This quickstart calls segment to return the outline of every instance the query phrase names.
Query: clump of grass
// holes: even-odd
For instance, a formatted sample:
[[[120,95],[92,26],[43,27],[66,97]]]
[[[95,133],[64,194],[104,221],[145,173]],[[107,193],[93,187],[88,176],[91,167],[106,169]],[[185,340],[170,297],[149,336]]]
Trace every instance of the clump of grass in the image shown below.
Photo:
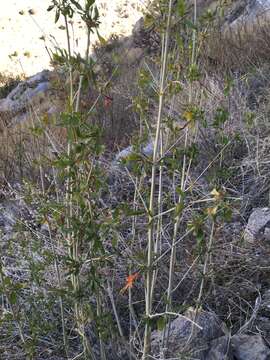
[[[262,22],[253,20],[252,26],[248,29],[240,24],[238,27],[230,29],[228,24],[226,28],[221,19],[220,25],[214,26],[209,35],[209,39],[203,51],[205,64],[209,72],[213,71],[224,71],[224,72],[232,70],[234,71],[247,72],[255,66],[263,66],[267,61],[269,57],[270,40],[269,31],[269,24],[266,22]]]
[[[22,79],[20,76],[16,76],[8,75],[1,73],[0,74],[0,99],[3,98],[4,98],[17,86]]]

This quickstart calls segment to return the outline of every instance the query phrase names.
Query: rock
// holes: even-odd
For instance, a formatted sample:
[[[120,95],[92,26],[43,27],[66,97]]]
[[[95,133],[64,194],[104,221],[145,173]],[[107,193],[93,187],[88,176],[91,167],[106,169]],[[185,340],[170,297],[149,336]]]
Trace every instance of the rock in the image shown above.
[[[135,153],[136,155],[136,152],[133,146],[128,146],[128,147],[120,151],[116,156],[113,162],[113,166],[115,166],[120,165],[121,161],[122,161],[128,158],[131,154]],[[141,153],[142,155],[147,157],[151,157],[153,153],[153,144],[154,143],[150,142],[142,148]]]
[[[247,36],[255,34],[257,30],[264,27],[268,23],[270,16],[270,0],[241,0],[239,1],[235,1],[229,8],[222,31],[224,35],[230,38],[230,40],[236,43],[242,42],[249,38]]]
[[[9,94],[6,98],[0,100],[0,119],[5,120],[6,126],[12,125],[12,124],[20,122],[24,120],[28,111],[30,107],[35,105],[35,111],[37,111],[40,104],[44,99],[47,93],[50,88],[50,72],[47,70],[45,70],[31,77],[25,81],[20,82]],[[9,122],[10,119],[11,124]]]
[[[260,307],[260,311],[263,311],[265,316],[266,315],[269,316],[270,319],[270,290],[268,290],[263,294],[262,299],[261,305]]]
[[[246,241],[253,242],[257,240],[266,240],[270,241],[270,208],[255,208],[250,216],[244,233],[244,237]]]
[[[270,289],[263,294],[258,312],[254,321],[253,325],[252,330],[260,333],[267,342],[268,343],[270,343]]]
[[[154,30],[154,26],[146,27],[144,23],[144,19],[142,18],[138,20],[133,29],[131,39],[133,46],[144,49],[147,49],[148,52],[155,52],[159,50],[160,46],[160,42],[161,42],[159,34]]]
[[[132,36],[135,37],[141,36],[140,35],[144,30],[145,32],[144,25],[144,20],[142,16],[134,25],[132,32]]]
[[[260,334],[256,335],[236,335],[232,337],[232,345],[234,358],[237,360],[270,360],[270,349],[266,345]]]
[[[254,331],[259,331],[262,335],[265,340],[269,343],[270,339],[270,321],[269,316],[265,316],[259,315],[254,323],[254,327],[253,325]]]
[[[204,360],[209,348],[211,341],[224,335],[221,322],[214,313],[205,311],[200,311],[197,317],[196,323],[202,328],[200,329],[193,325],[188,319],[192,319],[195,310],[191,309],[184,314],[185,317],[179,317],[173,320],[170,325],[170,333],[168,339],[167,349],[162,349],[163,331],[154,331],[152,334],[152,349],[154,356],[165,351],[167,355],[176,357],[179,354],[188,356],[196,359],[197,360]],[[193,336],[192,333],[192,327],[193,329]]]
[[[270,0],[243,0],[239,1],[236,1],[226,19],[229,24],[230,24],[231,28],[235,28],[242,27],[246,29],[254,26],[258,26],[260,22],[266,21],[269,16],[270,4]]]
[[[228,336],[224,336],[222,337],[211,341],[210,345],[210,349],[205,358],[205,360],[234,360],[231,347],[230,340],[231,340]]]
[[[270,349],[267,347],[262,338],[261,335],[234,335],[231,339],[226,336],[211,341],[210,345],[210,349],[206,356],[205,355],[205,360],[270,360]]]
[[[126,59],[127,63],[133,65],[131,64],[137,63],[142,59],[143,55],[143,49],[142,49],[138,47],[134,47],[129,49],[128,50],[126,55]]]

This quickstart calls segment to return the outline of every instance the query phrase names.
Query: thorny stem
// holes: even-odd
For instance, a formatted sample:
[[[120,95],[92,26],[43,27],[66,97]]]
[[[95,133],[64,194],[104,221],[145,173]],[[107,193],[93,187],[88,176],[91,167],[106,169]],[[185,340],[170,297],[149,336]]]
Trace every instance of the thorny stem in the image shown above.
[[[160,254],[161,247],[162,229],[162,223],[163,217],[162,215],[158,217],[157,224],[156,240],[154,246],[154,253],[156,254]],[[163,185],[163,167],[162,162],[159,168],[159,182],[158,203],[158,214],[162,214],[163,209],[162,206]],[[153,279],[152,283],[151,296],[153,296],[154,289],[158,274],[158,270],[154,269],[153,274]],[[160,138],[161,138],[160,145],[160,157],[164,156],[163,155],[163,132],[161,129],[161,133]]]
[[[67,218],[66,222],[68,230],[67,240],[69,248],[69,255],[77,264],[78,260],[78,240],[75,236],[74,232],[70,230],[71,224],[71,220],[73,216],[73,196],[72,194],[73,190],[71,174],[71,169],[69,165],[67,169],[68,177],[67,175],[66,196],[67,214]],[[83,312],[80,304],[76,300],[74,307],[74,312],[78,328],[78,332],[82,338],[85,359],[95,359],[95,357],[88,340],[85,331],[85,326],[83,322]],[[68,23],[66,14],[64,16],[68,48],[68,59],[70,83],[69,106],[69,110],[72,114],[74,113],[73,100],[73,78],[71,60],[71,53],[70,36]],[[78,275],[72,274],[71,279],[74,292],[77,293],[80,287],[80,280]],[[72,141],[69,137],[68,141],[67,152],[68,159],[71,155]],[[78,106],[80,102],[77,102],[76,107]],[[79,109],[75,108],[75,111]],[[79,98],[80,91],[78,95]]]
[[[199,294],[197,299],[196,312],[196,317],[200,306],[203,293],[204,286],[205,282],[205,278],[207,273],[207,268],[212,249],[213,242],[214,236],[215,222],[213,219],[212,223],[210,236],[209,241],[207,248],[206,256],[205,257],[203,270],[202,279],[200,287]]]
[[[181,220],[182,215],[182,211],[178,213],[175,219],[174,226],[172,243],[171,248],[170,264],[169,271],[169,279],[167,291],[166,309],[166,313],[167,312],[171,311],[172,299],[172,292],[174,276],[175,263],[176,259],[176,246],[177,236]],[[181,191],[184,192],[185,190],[186,166],[186,155],[184,155],[182,168],[181,187]],[[163,347],[164,345],[165,338],[166,336],[168,341],[168,339],[170,331],[170,322],[169,320],[169,325],[167,328],[165,327],[163,335]],[[186,148],[187,147],[188,137],[188,130],[186,130],[185,141],[184,147]],[[182,193],[179,197],[178,201],[178,205],[180,205],[183,200],[183,196]]]
[[[122,328],[119,317],[116,307],[114,299],[113,294],[112,288],[109,280],[107,280],[107,287],[108,295],[112,305],[114,315],[117,325],[120,337],[123,338],[124,338],[124,334]]]
[[[182,216],[182,212],[179,212],[175,219],[173,235],[171,251],[169,273],[169,279],[167,291],[166,312],[171,311],[172,299],[173,285],[175,264],[176,258],[176,247],[177,235],[179,228]],[[181,182],[181,188],[182,194],[185,190],[185,185],[188,169],[190,169],[191,159],[188,168],[186,163],[187,159],[185,153],[183,159]],[[196,29],[193,29],[192,36],[192,43],[191,66],[195,65],[196,53]],[[168,326],[164,327],[163,338],[163,348],[167,348],[167,342],[170,335],[170,327],[171,321],[169,320]],[[193,17],[194,25],[196,25],[197,19],[197,0],[194,0],[194,13]],[[187,148],[188,142],[189,131],[188,126],[185,130],[185,137],[184,148]],[[189,95],[189,102],[191,105],[192,99],[192,84],[190,84]],[[183,200],[183,195],[181,194],[178,200],[178,205],[180,205]]]
[[[66,30],[67,43],[68,49],[68,60],[70,83],[70,87],[69,102],[70,110],[72,109],[73,101],[73,72],[71,62],[71,49],[70,38],[69,27],[67,17],[68,16],[64,15],[64,18]]]
[[[202,276],[199,293],[197,298],[195,312],[194,311],[193,321],[196,322],[200,307],[202,298],[205,281],[207,273],[209,258],[210,258],[213,244],[215,225],[215,221],[213,218],[212,222],[211,231],[209,241],[207,246],[206,255],[204,261]],[[187,341],[187,346],[189,342],[190,343],[194,333],[194,326],[192,326],[190,335]]]
[[[160,135],[164,102],[164,93],[166,78],[169,43],[173,0],[170,0],[169,4],[166,30],[164,40],[164,50],[162,58],[162,67],[159,92],[159,105],[157,122],[152,161],[153,161],[152,169],[151,186],[149,203],[148,232],[148,243],[147,260],[146,283],[146,287],[145,314],[147,319],[145,327],[144,344],[142,360],[148,360],[150,354],[151,332],[151,328],[150,319],[152,311],[152,301],[153,263],[154,226],[153,215],[154,217],[155,203],[155,192],[157,165],[159,150]]]
[[[79,111],[80,97],[82,88],[83,78],[84,77],[83,74],[81,74],[79,80],[78,93],[77,91],[76,104],[75,111],[77,112]],[[87,43],[86,47],[85,60],[88,66],[89,60],[90,44],[90,40],[91,30],[88,26],[87,29]]]

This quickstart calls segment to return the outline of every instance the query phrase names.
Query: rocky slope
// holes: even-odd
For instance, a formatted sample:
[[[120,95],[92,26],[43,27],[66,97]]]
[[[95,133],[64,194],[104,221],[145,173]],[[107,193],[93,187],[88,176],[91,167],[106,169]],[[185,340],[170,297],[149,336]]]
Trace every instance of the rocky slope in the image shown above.
[[[200,215],[206,209],[200,204],[208,201],[209,197],[223,197],[223,190],[233,204],[231,214],[224,213],[225,222],[216,225],[214,246],[209,252],[211,270],[206,275],[204,259],[200,257],[200,249],[211,236],[209,220],[205,220],[202,226],[206,238],[200,238],[195,232],[183,238],[177,252],[177,266],[175,271],[178,281],[174,289],[173,304],[176,309],[171,323],[165,326],[165,332],[170,331],[168,342],[164,344],[164,331],[155,322],[151,340],[153,356],[195,360],[270,360],[269,265],[270,216],[269,199],[270,186],[269,133],[269,62],[266,57],[267,51],[259,52],[262,43],[267,43],[266,24],[268,1],[235,1],[227,9],[225,20],[219,29],[222,40],[219,47],[210,41],[203,57],[203,76],[194,83],[195,92],[208,119],[214,123],[213,130],[201,125],[195,144],[199,153],[186,181],[192,192],[186,195],[191,204],[183,215],[183,232],[191,222],[200,218],[190,218],[193,211]],[[20,83],[0,102],[1,136],[3,147],[0,152],[0,178],[2,187],[0,213],[1,243],[8,276],[22,286],[22,299],[49,294],[56,280],[52,269],[54,264],[46,262],[52,234],[48,223],[40,220],[40,209],[44,211],[40,193],[21,180],[31,177],[26,170],[32,171],[31,162],[39,164],[40,156],[51,157],[56,160],[64,147],[66,134],[61,129],[54,133],[59,114],[65,105],[66,91],[65,74],[59,69],[52,71],[42,71]],[[97,202],[109,220],[118,204],[131,205],[137,189],[131,174],[135,160],[143,161],[144,171],[141,181],[141,191],[148,189],[150,182],[149,166],[153,149],[151,140],[146,139],[144,146],[125,146],[128,141],[124,137],[137,130],[136,114],[132,110],[132,99],[139,94],[136,88],[138,71],[148,69],[156,76],[160,39],[156,33],[139,21],[130,37],[115,41],[95,51],[102,61],[97,63],[97,74],[111,76],[115,58],[121,71],[113,80],[108,93],[90,93],[88,88],[81,98],[82,110],[88,112],[96,95],[101,97],[94,119],[107,130],[108,138],[112,138],[116,130],[122,134],[107,149],[123,148],[121,152],[114,151],[100,160],[102,165],[104,188]],[[136,246],[129,247],[132,238],[131,223],[125,216],[120,220],[117,249],[113,254],[112,267],[103,267],[100,272],[105,272],[109,291],[106,306],[117,327],[127,335],[132,325],[137,329],[137,318],[143,313],[142,306],[144,292],[141,279],[135,286],[133,297],[132,322],[127,314],[127,298],[122,289],[128,265],[137,269],[144,256],[145,238],[145,221],[138,210]],[[57,325],[44,340],[48,346],[39,341],[37,359],[64,359],[57,341],[61,336]],[[16,329],[8,338],[8,328],[2,327],[0,350],[4,350],[4,359],[23,358]],[[170,126],[181,127],[183,123],[181,106],[188,94],[182,92],[164,111]],[[175,179],[171,180],[169,167],[174,161],[169,145],[164,170],[164,187],[168,202],[173,197],[179,174],[175,171]],[[127,359],[129,355],[122,341],[105,342],[108,359]],[[44,271],[45,283],[29,289],[26,285],[31,273],[27,264],[37,264],[37,271]],[[157,303],[165,296],[167,279],[164,274],[168,269],[168,260],[162,264],[156,297]],[[164,242],[162,251],[169,252],[173,225],[171,219],[164,216]],[[42,143],[37,143],[32,127],[43,124],[48,125]],[[55,175],[50,168],[44,181],[49,190],[54,187]],[[200,308],[196,308],[201,280],[205,275],[205,286]],[[100,359],[100,345],[89,328],[88,334]],[[148,119],[156,118],[157,108],[149,99]],[[50,322],[57,322],[57,309],[50,312],[43,308]],[[245,64],[239,60],[249,46],[252,50]],[[30,317],[29,305],[21,302],[21,309]],[[183,150],[179,142],[179,154],[174,154],[180,163]],[[140,346],[140,336],[134,340],[134,349]],[[35,179],[42,176],[43,168],[37,166],[38,174]],[[59,258],[65,254],[62,247],[57,248]],[[222,155],[219,164],[214,163],[220,151]],[[129,259],[134,250],[139,260]],[[221,48],[223,44],[228,44],[228,54]],[[74,341],[72,349],[75,355],[78,344]],[[213,190],[214,184],[219,184],[221,191]],[[113,251],[113,246],[106,244],[106,251]],[[218,121],[222,121],[222,137],[220,133]],[[224,146],[228,146],[228,152],[221,152]],[[126,210],[122,206],[117,217]],[[181,86],[185,86],[185,79],[181,79]],[[210,0],[209,7],[215,6]],[[16,152],[18,148],[24,153]]]

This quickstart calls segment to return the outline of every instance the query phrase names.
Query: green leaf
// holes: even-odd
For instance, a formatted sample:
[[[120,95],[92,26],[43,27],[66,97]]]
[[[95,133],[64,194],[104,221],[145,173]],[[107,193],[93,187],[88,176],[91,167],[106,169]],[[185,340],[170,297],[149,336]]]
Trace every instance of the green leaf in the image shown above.
[[[213,125],[214,127],[218,127],[222,125],[228,120],[229,116],[229,112],[225,109],[221,107],[219,107],[218,109],[217,107],[216,113],[214,119]]]
[[[76,8],[82,11],[83,11],[83,9],[81,5],[80,5],[78,1],[74,0],[70,0],[72,4],[76,6]]]
[[[107,40],[106,42],[105,38],[103,38],[100,34],[98,30],[96,30],[97,35],[101,45],[104,46],[107,44]]]
[[[185,25],[189,28],[193,30],[197,30],[197,28],[193,22],[187,19],[186,21],[185,19]]]
[[[87,0],[85,8],[86,8],[86,12],[89,12],[90,8],[94,5],[95,1],[96,0]]]
[[[150,14],[146,14],[145,18],[144,19],[144,26],[147,30],[147,28],[151,28],[155,23],[155,19]]]
[[[199,69],[197,65],[198,64],[192,64],[189,68],[189,80],[191,81],[195,81],[199,79],[201,74],[200,73]]]
[[[185,4],[185,0],[178,0],[177,5],[177,10],[180,17],[183,17],[185,14],[186,7]]]
[[[7,287],[12,285],[12,281],[11,281],[10,277],[5,277],[4,280],[5,287],[6,285]]]
[[[55,5],[50,5],[47,9],[48,13],[49,12],[54,9]]]
[[[177,204],[175,210],[175,216],[178,217],[182,212],[184,208],[184,205],[182,201],[181,203]]]
[[[12,291],[9,297],[9,298],[11,305],[17,304],[16,303],[17,299],[17,295],[15,291],[13,291],[13,293]]]
[[[230,92],[233,87],[234,83],[234,80],[233,79],[228,77],[225,82],[224,91],[224,95],[227,96],[228,96]]]
[[[99,12],[97,7],[95,5],[94,10],[94,17],[93,18],[95,21],[98,20],[99,16]]]
[[[58,10],[56,10],[55,17],[55,23],[57,23],[60,17],[60,11]]]
[[[164,317],[159,317],[158,321],[157,322],[157,327],[159,331],[161,331],[165,328],[166,324],[166,318]]]

